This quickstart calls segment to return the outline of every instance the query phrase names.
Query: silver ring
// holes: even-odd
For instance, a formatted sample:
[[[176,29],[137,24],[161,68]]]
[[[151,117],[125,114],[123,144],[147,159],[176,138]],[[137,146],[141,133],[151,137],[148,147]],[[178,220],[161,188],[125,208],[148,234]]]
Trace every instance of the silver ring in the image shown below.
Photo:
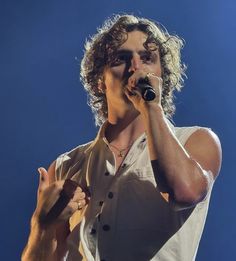
[[[151,75],[152,76],[158,77],[153,73],[150,73],[150,72],[146,74],[146,76],[148,79]]]
[[[78,210],[82,209],[82,206],[80,200],[78,203]]]

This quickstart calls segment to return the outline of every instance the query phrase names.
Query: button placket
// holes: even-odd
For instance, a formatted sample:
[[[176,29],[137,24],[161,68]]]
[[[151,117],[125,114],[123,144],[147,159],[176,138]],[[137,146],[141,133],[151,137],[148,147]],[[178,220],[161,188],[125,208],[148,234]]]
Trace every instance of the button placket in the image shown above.
[[[106,224],[102,226],[103,230],[106,231],[110,231],[111,228],[110,225]]]
[[[103,240],[102,239],[103,244],[100,247],[100,253],[102,254],[101,259],[107,260],[109,260],[109,258],[107,259],[107,254],[109,254],[110,245],[114,236],[115,230],[116,210],[116,202],[114,199],[117,192],[117,178],[115,178],[108,190],[106,194],[100,215],[97,216],[98,226],[98,241],[101,236]]]
[[[104,174],[105,176],[109,176],[110,174],[107,170]]]
[[[96,230],[95,228],[92,228],[90,232],[91,235],[95,235],[97,231]]]
[[[114,195],[113,192],[110,191],[108,194],[108,198],[111,199],[112,199]]]
[[[125,169],[127,165],[126,163],[123,163],[121,167],[123,169]]]

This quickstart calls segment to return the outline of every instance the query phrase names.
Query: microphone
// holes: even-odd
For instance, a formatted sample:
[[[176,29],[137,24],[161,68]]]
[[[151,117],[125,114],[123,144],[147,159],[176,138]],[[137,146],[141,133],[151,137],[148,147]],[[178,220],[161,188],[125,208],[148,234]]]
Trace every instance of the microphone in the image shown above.
[[[145,101],[151,101],[155,99],[156,98],[156,94],[153,88],[150,84],[148,80],[149,79],[141,78],[138,82],[136,87],[138,88],[141,93],[142,97]]]

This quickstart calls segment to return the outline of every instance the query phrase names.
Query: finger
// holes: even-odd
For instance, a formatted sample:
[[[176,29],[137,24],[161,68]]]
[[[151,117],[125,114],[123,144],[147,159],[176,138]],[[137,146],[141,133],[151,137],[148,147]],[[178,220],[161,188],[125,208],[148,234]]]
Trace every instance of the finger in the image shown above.
[[[79,206],[78,202],[69,202],[67,206],[64,211],[67,212],[71,213],[72,215],[77,209],[78,211],[78,204]]]
[[[135,77],[133,77],[131,76],[128,80],[128,86],[133,87],[135,87],[136,83],[136,81]]]
[[[148,73],[148,71],[146,70],[138,70],[136,71],[129,77],[128,82],[128,86],[135,87],[140,79],[145,78]]]
[[[82,188],[79,186],[78,186],[75,191],[75,193],[82,192]]]
[[[85,199],[86,195],[84,192],[77,192],[74,194],[74,198],[73,196],[72,201],[78,201],[84,199]]]
[[[78,203],[78,210],[82,209],[87,203],[86,200],[80,200]]]
[[[59,216],[64,210],[68,205],[68,204],[74,196],[74,193],[78,185],[77,183],[69,179],[68,179],[64,181],[62,189],[55,189],[53,190],[59,192],[59,196],[55,203],[52,206],[46,215],[43,217],[42,218],[41,222],[45,224],[49,224],[56,220]],[[58,185],[55,183],[51,185],[56,187]]]
[[[40,179],[39,180],[39,184],[38,189],[39,193],[44,190],[49,186],[49,179],[48,174],[46,169],[42,167],[38,168],[38,170]]]
[[[125,89],[124,92],[128,99],[132,102],[139,100],[140,100],[141,96],[140,92],[134,89],[131,91],[129,89]]]
[[[132,94],[128,89],[125,89],[124,92],[128,99],[131,100],[132,100],[132,96],[131,98]]]
[[[148,79],[150,83],[153,87],[157,86],[158,89],[162,87],[162,82],[163,82],[162,78],[158,76],[153,73],[148,73],[146,76]]]
[[[87,201],[84,199],[82,200],[77,201],[79,202],[69,202],[65,209],[62,211],[58,218],[60,220],[66,220],[70,218],[77,210],[81,210],[82,209],[87,205]]]

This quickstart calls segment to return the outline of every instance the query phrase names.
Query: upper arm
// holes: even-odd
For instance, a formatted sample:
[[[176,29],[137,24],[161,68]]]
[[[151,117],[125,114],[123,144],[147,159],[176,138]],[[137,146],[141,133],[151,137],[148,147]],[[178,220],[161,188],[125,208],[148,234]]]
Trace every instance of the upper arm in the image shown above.
[[[209,171],[213,174],[214,179],[216,178],[220,170],[222,158],[222,154],[221,145],[219,139],[215,133],[208,129],[202,128],[193,133],[187,141],[184,147],[192,159],[199,163],[202,169]]]

